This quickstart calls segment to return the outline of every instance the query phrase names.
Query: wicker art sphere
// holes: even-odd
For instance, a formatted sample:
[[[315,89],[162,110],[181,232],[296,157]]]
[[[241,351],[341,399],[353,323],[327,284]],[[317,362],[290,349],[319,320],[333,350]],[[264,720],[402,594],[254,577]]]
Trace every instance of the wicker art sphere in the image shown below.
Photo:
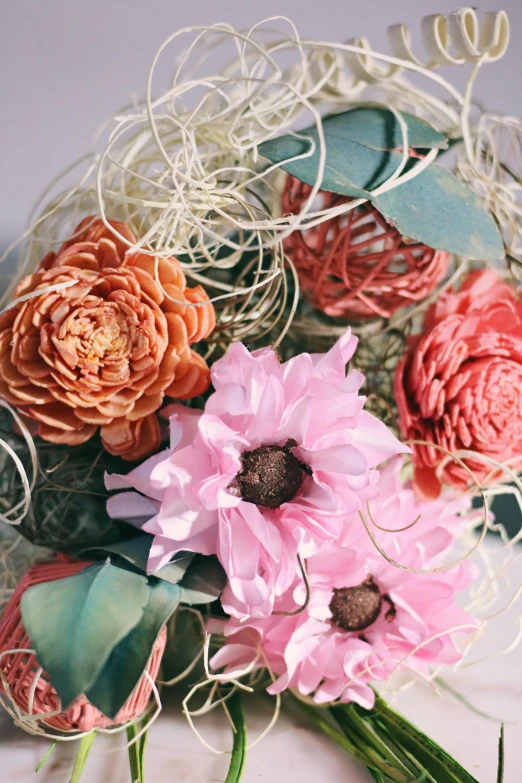
[[[390,225],[369,201],[347,213],[336,217],[308,229],[294,231],[285,241],[285,251],[295,265],[303,291],[313,306],[330,316],[357,319],[365,319],[379,317],[388,318],[399,308],[423,300],[445,276],[448,264],[448,254],[417,242],[409,241]],[[282,214],[298,214],[312,189],[307,185],[288,175],[282,198]],[[313,204],[312,211],[333,207],[350,202],[348,198],[331,193],[319,192],[320,203]]]
[[[60,700],[45,671],[37,677],[40,668],[34,654],[25,652],[13,653],[7,651],[19,649],[31,649],[31,643],[23,626],[20,609],[20,602],[23,594],[31,586],[74,575],[90,564],[84,562],[58,560],[33,565],[18,584],[7,605],[0,623],[0,691],[25,715],[39,715],[43,724],[62,731],[76,731],[85,732],[127,722],[143,713],[147,706],[152,692],[151,681],[144,673],[133,692],[114,720],[107,718],[82,695],[65,711],[61,711]],[[146,669],[153,681],[157,675],[166,642],[166,627],[159,633]]]

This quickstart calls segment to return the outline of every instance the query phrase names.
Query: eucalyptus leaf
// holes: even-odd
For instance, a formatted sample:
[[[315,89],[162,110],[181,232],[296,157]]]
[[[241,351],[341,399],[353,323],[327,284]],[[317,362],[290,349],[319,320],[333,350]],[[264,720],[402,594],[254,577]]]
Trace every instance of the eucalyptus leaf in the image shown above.
[[[373,202],[377,208],[403,235],[422,242],[428,246],[447,251],[459,256],[481,261],[496,260],[504,256],[503,240],[491,215],[483,209],[478,195],[459,181],[447,169],[431,164],[427,169],[404,184],[376,197]]]
[[[150,577],[148,588],[148,600],[140,621],[114,648],[95,681],[86,692],[88,700],[105,715],[113,719],[127,700],[144,672],[156,639],[160,630],[177,608],[181,593],[180,587],[163,580]]]
[[[226,583],[226,575],[222,567],[216,558],[207,556],[197,555],[180,583],[181,591],[181,602],[189,605],[211,603],[219,597]]]
[[[78,554],[82,557],[87,557],[100,556],[105,558],[109,555],[117,555],[141,570],[146,573],[149,554],[153,539],[152,535],[140,532],[134,537],[128,540],[106,544],[99,546],[94,546],[81,550]]]
[[[447,169],[431,164],[418,175],[381,195],[373,197],[371,193],[389,179],[401,164],[402,156],[397,152],[377,148],[385,136],[382,123],[370,123],[368,127],[368,142],[364,142],[364,111],[354,110],[323,119],[326,150],[326,159],[321,189],[349,197],[370,199],[391,224],[405,236],[433,247],[473,260],[489,261],[501,258],[504,253],[502,238],[493,217],[484,209],[478,195],[461,183]],[[260,153],[298,179],[311,186],[315,184],[319,168],[319,140],[315,127],[310,127],[297,134],[284,136],[264,142],[259,146]],[[391,126],[390,145],[396,142],[396,130]],[[356,128],[352,128],[354,115],[360,118]],[[419,162],[410,160],[405,171]]]
[[[113,650],[141,620],[149,594],[146,576],[117,567],[106,561],[88,567],[73,576],[33,586],[26,591],[21,600],[22,619],[39,663],[49,675],[65,709],[80,695],[87,692],[100,673]]]
[[[147,573],[149,555],[154,536],[141,532],[131,539],[98,547],[92,547],[82,550],[78,555],[85,557],[115,555],[122,558],[143,572]],[[176,585],[182,578],[194,558],[194,554],[189,552],[179,552],[173,556],[170,562],[153,574],[157,577]]]
[[[323,127],[326,126],[329,135],[337,135],[341,138],[355,142],[377,150],[401,150],[403,146],[403,135],[400,123],[396,116],[391,110],[384,106],[376,104],[362,104],[344,112],[330,115],[323,119]],[[401,116],[406,123],[408,131],[407,142],[408,148],[421,149],[429,149],[434,148],[443,149],[448,148],[449,142],[445,135],[437,131],[427,122],[407,112],[401,112]],[[313,131],[316,126],[312,126],[305,133]]]

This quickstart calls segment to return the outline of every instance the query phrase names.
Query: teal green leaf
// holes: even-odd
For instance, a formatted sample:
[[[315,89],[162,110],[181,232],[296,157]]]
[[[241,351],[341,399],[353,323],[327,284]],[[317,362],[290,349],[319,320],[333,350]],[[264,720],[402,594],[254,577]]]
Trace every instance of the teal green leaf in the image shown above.
[[[93,732],[83,737],[80,742],[75,761],[70,781],[70,783],[79,783],[83,771],[88,755],[96,737],[96,732]]]
[[[88,699],[105,715],[114,719],[134,689],[145,669],[155,641],[160,630],[177,608],[181,593],[180,587],[163,580],[149,577],[148,599],[140,621],[114,648],[98,676],[86,693]]]
[[[369,191],[383,184],[397,169],[401,161],[401,155],[390,151],[402,148],[402,135],[400,125],[394,114],[384,107],[361,106],[342,113],[328,116],[323,119],[323,129],[326,145],[326,162],[322,189],[351,197],[369,197]],[[314,185],[317,178],[320,150],[318,133],[314,125],[294,135],[288,135],[263,142],[259,147],[259,152],[274,163],[282,163],[282,168],[308,185]],[[447,146],[447,139],[428,124],[410,114],[402,113],[408,125],[408,147],[422,148]],[[284,163],[288,159],[311,152],[313,142],[314,150],[311,155],[289,163]]]
[[[431,165],[417,176],[404,184],[376,197],[373,202],[379,211],[404,235],[428,245],[473,260],[487,261],[501,258],[504,254],[503,242],[495,222],[491,215],[482,208],[479,196],[459,181],[448,171],[436,165]]]
[[[84,557],[89,557],[100,556],[105,558],[109,555],[117,555],[146,573],[149,554],[153,539],[152,535],[145,533],[140,533],[132,538],[127,540],[86,548],[79,552],[79,556]]]
[[[247,735],[241,696],[240,692],[236,691],[226,703],[230,717],[234,726],[234,738],[230,764],[225,783],[239,783],[242,777],[246,757]]]
[[[371,199],[379,211],[405,236],[433,247],[473,260],[489,261],[501,258],[504,252],[502,239],[493,217],[483,209],[480,199],[473,191],[458,181],[449,171],[432,164],[417,176],[381,195],[373,198],[370,192],[384,183],[398,169],[402,156],[396,152],[375,148],[362,141],[363,135],[360,126],[357,133],[350,131],[350,116],[353,111],[324,118],[323,124],[326,146],[326,162],[321,186],[323,190],[350,197]],[[316,128],[308,128],[296,135],[288,135],[264,142],[259,148],[260,153],[300,180],[310,185],[315,185],[319,164],[319,145]],[[375,124],[373,136],[369,133],[368,141],[378,145],[379,139]],[[304,156],[296,160],[284,162],[299,155]]]
[[[172,584],[178,584],[188,570],[189,574],[195,557],[194,553],[188,552],[178,552],[169,563],[164,566],[158,571],[154,573],[154,576]]]
[[[86,558],[100,556],[106,557],[107,555],[121,557],[135,567],[146,573],[151,545],[154,537],[146,533],[140,533],[132,539],[109,544],[99,547],[92,547],[82,550],[79,555]],[[182,578],[194,558],[194,554],[189,552],[180,552],[173,556],[171,561],[153,575],[177,585]]]
[[[226,574],[216,558],[198,555],[194,559],[190,567],[181,581],[180,586],[182,591],[181,602],[188,605],[210,603],[218,598],[222,591],[226,583]]]
[[[85,693],[96,679],[114,648],[141,620],[149,592],[146,578],[142,575],[117,567],[108,561],[97,563],[70,577],[33,586],[26,591],[21,602],[22,619],[40,664],[48,674],[59,695],[64,709],[68,707],[80,694]]]
[[[363,104],[342,113],[330,115],[323,120],[323,126],[326,125],[329,135],[337,135],[341,138],[352,141],[377,150],[401,150],[403,146],[403,136],[400,124],[394,113],[384,106],[368,104]],[[443,149],[447,148],[449,143],[447,137],[433,128],[429,123],[407,112],[402,112],[401,116],[405,121],[408,128],[408,148],[421,149],[429,149],[434,148]]]

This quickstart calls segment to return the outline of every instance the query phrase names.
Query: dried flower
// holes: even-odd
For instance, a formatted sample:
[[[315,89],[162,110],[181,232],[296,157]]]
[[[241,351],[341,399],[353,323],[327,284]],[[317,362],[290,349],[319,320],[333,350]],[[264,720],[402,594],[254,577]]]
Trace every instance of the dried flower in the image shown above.
[[[447,291],[426,313],[423,333],[412,340],[409,349],[397,368],[395,379],[396,397],[400,412],[401,429],[405,438],[432,443],[451,453],[461,450],[472,450],[518,470],[522,467],[522,305],[511,288],[500,281],[495,271],[483,270],[468,275],[458,293]],[[438,496],[442,483],[448,483],[463,492],[471,482],[470,474],[442,451],[428,446],[414,446],[415,481],[419,489],[428,497]],[[465,462],[480,482],[486,485],[508,477],[479,458],[466,458]],[[447,463],[438,470],[443,459]]]
[[[189,289],[180,265],[175,259],[158,259],[157,282],[155,278],[155,258],[141,253],[124,254],[127,248],[100,220],[86,218],[77,228],[72,239],[64,243],[57,254],[49,253],[35,273],[23,279],[16,290],[16,297],[35,294],[0,316],[0,395],[39,424],[38,432],[44,440],[71,445],[83,444],[100,428],[103,444],[108,451],[130,460],[140,459],[158,449],[160,438],[156,412],[166,396],[183,400],[199,395],[207,389],[210,377],[206,362],[189,346],[208,336],[215,324],[213,308],[201,286]],[[126,224],[111,222],[112,227],[132,243],[136,241]],[[45,290],[60,283],[72,284],[57,291]]]

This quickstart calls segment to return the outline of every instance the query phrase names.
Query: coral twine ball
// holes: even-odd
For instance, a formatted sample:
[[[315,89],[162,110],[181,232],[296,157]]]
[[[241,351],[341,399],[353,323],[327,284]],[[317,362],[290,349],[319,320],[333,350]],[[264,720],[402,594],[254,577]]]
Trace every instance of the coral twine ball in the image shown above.
[[[152,691],[151,680],[144,673],[127,701],[114,720],[107,718],[82,695],[66,710],[62,712],[59,698],[46,673],[38,674],[40,667],[34,654],[21,651],[31,649],[31,643],[23,626],[20,609],[20,601],[26,590],[35,585],[74,575],[90,564],[85,562],[57,560],[33,565],[19,583],[7,605],[0,623],[0,690],[23,714],[40,716],[43,724],[61,731],[76,731],[85,732],[127,722],[141,715],[147,707]],[[153,681],[157,676],[166,643],[166,628],[162,627],[145,670]],[[21,652],[9,652],[18,648]]]
[[[348,213],[334,217],[316,226],[294,231],[285,241],[285,252],[295,265],[302,289],[312,305],[329,316],[362,319],[379,317],[388,318],[398,309],[424,299],[445,276],[448,264],[448,253],[405,239],[370,203],[366,202]],[[282,211],[284,215],[300,213],[312,189],[307,185],[288,175],[282,198]],[[320,192],[312,211],[334,207],[350,202],[348,198],[330,193]]]
[[[216,325],[213,307],[202,287],[188,288],[180,263],[174,258],[158,259],[157,276],[154,257],[140,253],[127,253],[128,246],[112,232],[116,231],[132,245],[137,241],[127,225],[110,220],[111,232],[100,219],[87,218],[75,229],[74,238],[64,243],[57,254],[49,253],[33,274],[21,280],[14,298],[27,297],[0,316],[0,396],[20,409],[23,414],[38,422],[38,434],[47,441],[74,446],[84,443],[99,429],[106,450],[130,460],[141,459],[159,448],[160,436],[156,412],[166,396],[183,400],[203,394],[210,382],[210,372],[203,358],[191,349],[191,345],[207,337]],[[56,284],[68,286],[55,291]]]

